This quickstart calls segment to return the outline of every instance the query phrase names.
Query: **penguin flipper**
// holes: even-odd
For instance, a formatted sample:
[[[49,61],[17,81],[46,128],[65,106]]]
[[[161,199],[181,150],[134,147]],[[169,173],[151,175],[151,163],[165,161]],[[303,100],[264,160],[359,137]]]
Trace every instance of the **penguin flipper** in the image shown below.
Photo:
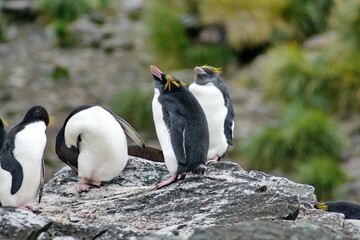
[[[23,170],[21,165],[10,153],[10,149],[7,149],[4,145],[3,153],[1,161],[1,168],[7,171],[12,175],[11,194],[14,195],[20,188],[22,184],[23,180]]]
[[[137,133],[135,129],[127,122],[122,118],[117,115],[110,110],[105,108],[105,110],[106,110],[112,114],[115,119],[116,119],[128,136],[132,138],[141,148],[145,149],[145,144],[142,138],[139,133]]]
[[[234,119],[235,115],[231,99],[228,93],[227,91],[225,97],[225,104],[228,110],[226,117],[225,116],[224,130],[227,141],[227,142],[229,145],[233,145],[233,137],[234,123]]]
[[[186,129],[186,125],[185,121],[182,116],[174,112],[169,112],[170,118],[170,131],[171,141],[174,151],[175,155],[177,159],[180,163],[185,164],[187,160],[185,138]]]
[[[44,159],[42,159],[42,163],[41,174],[40,182],[38,194],[39,195],[38,199],[38,203],[42,202],[41,201],[42,195],[43,194],[44,180],[45,172]]]

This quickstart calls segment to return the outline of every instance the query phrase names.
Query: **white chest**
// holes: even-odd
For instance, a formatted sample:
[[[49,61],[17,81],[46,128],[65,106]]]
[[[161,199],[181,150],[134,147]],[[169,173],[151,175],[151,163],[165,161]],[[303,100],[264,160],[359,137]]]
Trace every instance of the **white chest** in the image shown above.
[[[224,131],[224,124],[226,116],[228,112],[223,95],[218,88],[217,88],[211,83],[204,85],[199,85],[195,83],[190,85],[189,89],[197,99],[203,109],[206,116],[207,121],[209,129],[210,143],[209,147],[208,158],[211,158],[217,155],[221,156],[226,150],[228,146],[226,138]]]
[[[37,196],[40,183],[42,176],[42,164],[43,154],[47,139],[45,132],[46,128],[45,123],[41,121],[29,124],[21,131],[16,135],[14,143],[15,143],[13,154],[17,161],[21,164],[23,172],[23,181],[21,187],[15,195],[10,195],[8,200],[10,205],[14,204],[19,206],[27,204],[35,200],[36,196]]]
[[[177,170],[178,166],[178,165],[171,142],[171,138],[170,133],[163,119],[163,112],[162,107],[158,99],[160,95],[159,90],[155,88],[155,92],[154,97],[152,103],[153,117],[157,136],[163,152],[166,165],[168,169],[171,174],[175,174]]]

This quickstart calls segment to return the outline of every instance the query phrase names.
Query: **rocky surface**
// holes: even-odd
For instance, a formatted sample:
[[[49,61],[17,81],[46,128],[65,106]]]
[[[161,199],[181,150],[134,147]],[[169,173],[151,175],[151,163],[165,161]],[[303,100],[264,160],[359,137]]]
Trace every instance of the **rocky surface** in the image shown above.
[[[55,137],[68,113],[79,105],[90,103],[108,105],[113,95],[122,90],[136,85],[151,92],[151,80],[148,69],[148,64],[157,64],[149,61],[149,57],[145,50],[146,44],[143,39],[142,35],[145,31],[139,18],[133,16],[141,13],[144,0],[121,0],[115,2],[112,12],[102,15],[104,23],[100,25],[93,23],[88,16],[83,16],[71,25],[79,45],[73,48],[61,49],[55,46],[49,29],[40,21],[29,23],[23,23],[9,22],[7,30],[7,42],[0,42],[0,100],[2,104],[0,108],[0,116],[5,118],[10,124],[9,129],[21,120],[23,115],[30,106],[37,104],[45,106],[49,113],[56,116],[57,121],[48,131],[48,144],[45,154],[47,179],[51,178],[54,173],[63,166],[51,150],[55,143]],[[259,78],[258,74],[263,67],[255,62],[238,72],[251,71],[251,77],[237,76],[233,74],[237,70],[232,70],[230,75],[224,75],[233,99],[236,116],[236,124],[235,135],[237,144],[231,150],[235,150],[239,147],[238,140],[242,141],[255,132],[259,131],[262,127],[273,123],[277,110],[272,102],[264,100],[260,89],[256,84],[247,86],[238,84],[248,78],[253,80]],[[344,169],[353,180],[341,188],[340,196],[345,200],[360,201],[359,159],[360,153],[359,134],[354,132],[354,139],[350,145],[352,158],[344,164]],[[51,76],[56,68],[66,68],[70,75],[54,80]],[[189,83],[193,76],[192,70],[188,68],[182,76],[179,71],[173,72],[174,75]],[[30,2],[26,0],[9,2]],[[242,159],[231,159],[237,161]]]
[[[209,239],[360,239],[360,231],[359,220],[345,220],[342,214],[330,213],[312,208],[316,200],[312,186],[295,183],[287,179],[268,175],[257,171],[246,172],[238,164],[224,161],[209,166],[205,176],[188,175],[184,180],[159,190],[154,189],[155,184],[168,178],[169,174],[164,164],[138,159],[130,159],[126,168],[116,179],[106,183],[100,188],[93,188],[89,192],[78,194],[74,188],[78,177],[67,167],[63,168],[46,184],[42,202],[38,205],[39,215],[15,208],[0,208],[0,239],[175,239],[190,239],[194,240]]]

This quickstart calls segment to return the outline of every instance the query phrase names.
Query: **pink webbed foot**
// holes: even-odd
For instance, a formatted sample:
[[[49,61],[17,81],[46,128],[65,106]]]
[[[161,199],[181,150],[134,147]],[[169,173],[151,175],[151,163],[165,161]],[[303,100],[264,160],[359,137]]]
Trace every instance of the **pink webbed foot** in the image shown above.
[[[157,187],[154,188],[159,189],[166,186],[179,180],[183,180],[186,176],[186,174],[185,173],[181,173],[183,174],[173,175],[172,174],[171,178],[155,186]]]
[[[97,187],[101,187],[102,183],[101,181],[92,181],[89,183],[93,186]]]
[[[79,178],[78,182],[76,186],[76,188],[79,193],[87,191],[91,188],[90,187],[89,185],[85,183],[85,178]]]
[[[34,212],[38,210],[34,207],[30,206],[21,206],[20,209],[21,209]]]
[[[208,165],[214,163],[218,161],[220,157],[217,155],[216,156],[207,160],[206,165]]]

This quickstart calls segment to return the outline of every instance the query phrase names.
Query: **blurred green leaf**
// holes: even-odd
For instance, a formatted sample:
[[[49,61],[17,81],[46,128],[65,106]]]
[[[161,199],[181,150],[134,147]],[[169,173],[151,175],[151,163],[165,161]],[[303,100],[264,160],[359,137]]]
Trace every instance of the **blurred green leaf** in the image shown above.
[[[327,201],[333,199],[335,196],[336,188],[348,180],[348,178],[345,173],[341,169],[340,164],[335,160],[330,157],[314,157],[305,163],[299,165],[297,169],[297,180],[303,183],[309,184],[315,187],[315,193],[317,197],[318,201]]]

